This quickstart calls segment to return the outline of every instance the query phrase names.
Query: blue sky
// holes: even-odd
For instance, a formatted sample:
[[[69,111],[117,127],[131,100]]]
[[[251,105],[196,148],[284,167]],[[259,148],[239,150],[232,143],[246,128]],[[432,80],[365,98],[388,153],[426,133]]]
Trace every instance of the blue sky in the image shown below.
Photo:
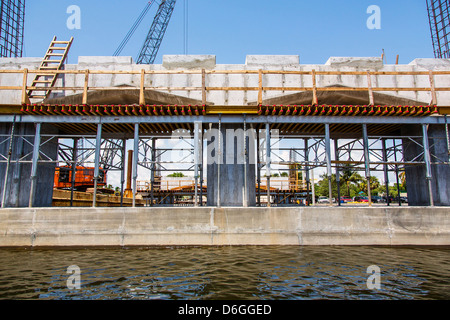
[[[219,64],[243,64],[247,54],[276,54],[299,55],[302,64],[324,64],[330,56],[380,56],[384,48],[388,63],[395,63],[396,54],[400,55],[400,63],[408,63],[416,58],[433,58],[433,52],[425,0],[296,0],[222,0],[178,0],[176,7],[155,63],[161,63],[163,54],[184,54],[184,2],[188,1],[188,54],[215,54]],[[63,40],[75,37],[74,44],[69,55],[69,63],[76,63],[79,56],[111,56],[146,4],[148,0],[27,0],[25,34],[25,57],[42,57],[54,35]],[[158,6],[154,5],[144,21],[122,53],[135,59],[139,52]],[[381,30],[369,30],[365,24],[370,15],[366,12],[369,5],[378,5],[381,10]],[[70,15],[65,12],[70,5],[78,5],[81,10],[81,30],[68,30],[66,22]]]

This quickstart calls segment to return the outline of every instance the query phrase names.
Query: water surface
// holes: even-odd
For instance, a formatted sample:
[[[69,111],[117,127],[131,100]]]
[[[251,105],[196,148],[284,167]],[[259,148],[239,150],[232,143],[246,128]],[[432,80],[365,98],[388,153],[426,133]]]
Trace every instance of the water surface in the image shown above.
[[[256,299],[275,300],[316,299],[450,299],[450,248],[367,247],[320,247],[248,246],[244,247],[177,247],[69,249],[0,249],[0,299],[160,299],[167,300],[188,299],[221,300],[225,299],[240,300]],[[380,289],[368,289],[367,284],[367,268],[374,264],[380,268]],[[80,268],[81,289],[69,289],[66,282],[71,275],[67,270],[73,264]]]

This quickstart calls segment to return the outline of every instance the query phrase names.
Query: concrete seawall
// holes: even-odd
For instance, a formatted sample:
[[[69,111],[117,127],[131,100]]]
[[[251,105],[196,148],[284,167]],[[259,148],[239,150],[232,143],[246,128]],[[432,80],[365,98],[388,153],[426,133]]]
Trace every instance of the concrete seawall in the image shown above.
[[[38,208],[4,209],[0,210],[0,247],[17,246],[141,246],[164,245],[450,245],[450,209],[441,207],[430,208],[418,207],[376,207],[330,208],[324,207],[306,208],[302,207],[290,208],[183,208]]]

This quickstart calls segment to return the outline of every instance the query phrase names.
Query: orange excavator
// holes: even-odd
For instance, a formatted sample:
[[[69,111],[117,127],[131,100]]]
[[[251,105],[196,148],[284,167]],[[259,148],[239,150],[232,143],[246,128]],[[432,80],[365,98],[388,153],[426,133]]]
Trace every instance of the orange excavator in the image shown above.
[[[94,167],[87,167],[77,166],[75,173],[74,190],[79,191],[85,192],[88,188],[94,188]],[[72,168],[69,166],[63,166],[61,167],[57,167],[55,171],[54,182],[54,188],[61,189],[72,189]],[[99,178],[97,182],[97,186],[106,186],[106,171],[102,168],[100,168],[99,173]]]

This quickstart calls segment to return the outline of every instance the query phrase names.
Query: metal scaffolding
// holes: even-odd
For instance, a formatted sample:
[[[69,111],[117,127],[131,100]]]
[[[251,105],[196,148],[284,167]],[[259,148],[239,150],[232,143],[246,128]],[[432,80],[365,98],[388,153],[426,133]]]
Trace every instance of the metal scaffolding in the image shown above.
[[[31,187],[29,206],[33,206],[36,186],[38,182],[37,167],[42,164],[67,165],[93,163],[95,170],[95,182],[99,177],[99,168],[121,171],[121,194],[123,198],[125,170],[126,141],[132,139],[134,151],[132,184],[133,206],[137,205],[135,200],[138,193],[145,193],[148,206],[175,205],[182,199],[191,198],[184,205],[198,206],[204,203],[203,145],[206,141],[208,127],[213,123],[243,123],[244,116],[234,115],[208,116],[191,116],[195,130],[182,130],[183,134],[147,134],[142,132],[142,123],[157,121],[161,123],[168,120],[163,117],[140,117],[138,121],[132,117],[125,120],[135,130],[119,139],[115,134],[104,131],[110,122],[114,122],[118,119],[105,117],[100,120],[95,118],[79,118],[80,123],[95,124],[96,130],[83,136],[70,134],[51,134],[43,132],[42,127],[53,123],[56,118],[36,115],[20,117],[20,123],[35,124],[35,132],[22,134],[14,130],[18,120],[12,116],[1,116],[2,123],[10,123],[9,133],[0,135],[0,146],[10,146],[1,149],[7,151],[0,154],[0,162],[6,169],[2,172],[6,186],[11,180],[8,164],[30,164]],[[322,130],[322,134],[310,135],[281,133],[274,129],[281,120],[299,124],[306,120],[301,118],[281,119],[277,117],[260,117],[246,116],[245,121],[249,128],[256,131],[257,142],[254,146],[257,157],[256,175],[258,188],[256,203],[261,206],[311,205],[314,194],[311,185],[312,170],[322,168],[329,182],[329,205],[333,204],[332,198],[331,179],[334,168],[338,178],[344,167],[349,166],[355,170],[364,172],[369,185],[370,178],[376,170],[384,173],[386,186],[389,174],[397,176],[407,167],[421,166],[426,168],[426,178],[430,195],[430,205],[433,206],[431,166],[442,165],[449,165],[448,159],[436,156],[433,152],[434,148],[428,137],[427,128],[429,124],[444,125],[444,119],[440,117],[418,118],[403,118],[406,124],[422,126],[422,135],[374,135],[367,130],[368,124],[381,125],[396,120],[359,117],[357,123],[355,118],[338,119],[330,117],[322,117],[320,126]],[[302,169],[308,187],[302,190],[276,190],[271,187],[271,173],[278,166],[284,166],[287,171],[292,164]],[[156,177],[161,175],[161,171],[184,171],[193,173],[194,185],[191,189],[165,190],[156,184]],[[329,129],[332,124],[341,121],[354,124],[362,127],[362,134],[356,134],[351,138]],[[149,170],[150,184],[145,188],[139,188],[137,181],[139,168]],[[173,148],[157,147],[156,142],[165,139],[173,141],[174,137],[182,144]],[[9,150],[16,148],[12,142],[29,146],[28,152],[17,155]],[[421,152],[409,159],[403,154],[411,147],[420,148]],[[58,152],[56,157],[46,151],[45,146],[58,143]],[[276,140],[289,140],[292,146],[286,149],[275,145]],[[281,157],[285,149],[296,154],[294,161]],[[266,191],[261,193],[261,174],[266,171]],[[5,202],[6,194],[2,191],[2,206]],[[168,161],[163,155],[173,153]],[[96,195],[98,186],[94,185],[94,195]],[[94,196],[92,206],[97,206]],[[69,118],[71,122],[76,121],[73,116]],[[168,169],[167,164],[176,165]],[[250,151],[246,157],[253,157]],[[371,196],[370,186],[367,195]],[[298,202],[299,198],[308,201]]]

